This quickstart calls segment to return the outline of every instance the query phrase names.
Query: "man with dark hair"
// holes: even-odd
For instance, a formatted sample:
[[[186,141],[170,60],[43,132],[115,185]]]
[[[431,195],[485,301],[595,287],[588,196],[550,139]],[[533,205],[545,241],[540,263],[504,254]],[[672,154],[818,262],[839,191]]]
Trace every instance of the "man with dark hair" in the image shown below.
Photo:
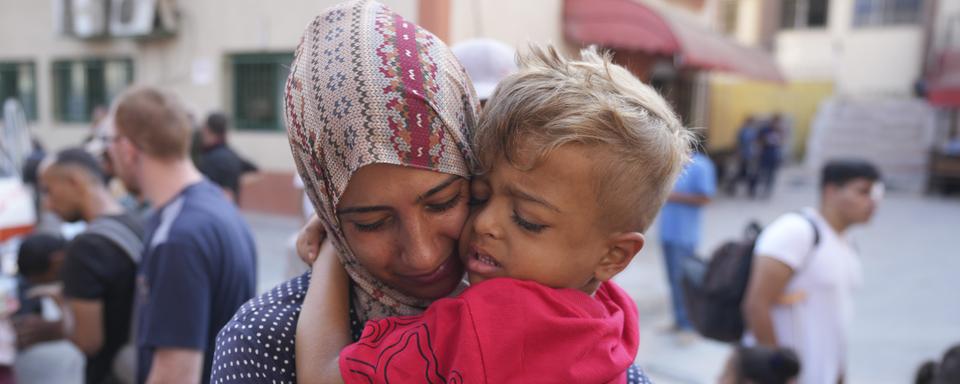
[[[67,242],[61,237],[53,234],[41,233],[35,233],[26,237],[19,247],[17,260],[18,272],[30,285],[37,285],[51,283],[60,279],[59,272]]]
[[[38,288],[42,290],[60,283],[60,273],[65,256],[66,242],[63,238],[57,235],[45,233],[35,233],[26,237],[18,249],[17,258],[18,273],[22,279],[20,286],[20,306],[14,318],[14,324],[17,335],[18,348],[23,349],[28,348],[40,342],[59,340],[63,338],[61,321],[47,321],[41,316],[43,298],[31,293]]]
[[[109,148],[116,174],[131,191],[139,191],[156,209],[148,220],[144,254],[137,278],[137,381],[152,383],[209,383],[216,334],[244,302],[255,294],[256,248],[249,228],[235,206],[228,201],[218,187],[205,180],[189,158],[192,127],[184,108],[174,96],[154,88],[143,87],[128,90],[117,101],[114,120],[116,134]]]
[[[63,329],[63,335],[88,357],[86,368],[86,383],[112,382],[115,357],[129,340],[135,275],[143,245],[143,229],[136,217],[126,212],[108,190],[100,161],[81,148],[70,148],[60,152],[44,162],[40,177],[47,207],[67,222],[82,221],[88,223],[86,230],[73,239],[67,247],[64,266],[61,272],[66,309],[72,316],[73,324]]]
[[[57,304],[63,302],[61,292],[62,282],[61,277],[68,243],[58,233],[36,232],[27,236],[20,245],[17,254],[18,274],[20,278],[18,290],[19,305],[12,317],[18,351],[13,368],[18,381],[28,383],[52,383],[75,384],[84,383],[85,357],[72,343],[64,338],[64,310]],[[5,371],[5,367],[1,367],[0,372]]]
[[[846,331],[852,320],[852,292],[861,282],[861,265],[855,248],[847,234],[849,227],[869,221],[883,195],[883,186],[880,182],[880,174],[873,165],[861,160],[836,160],[828,163],[822,169],[820,188],[820,205],[818,209],[808,208],[799,213],[791,213],[781,216],[762,232],[755,245],[753,268],[743,307],[749,330],[745,342],[771,347],[789,347],[796,351],[803,367],[798,384],[838,383],[843,381],[846,359]]]
[[[914,382],[916,384],[951,384],[960,383],[960,344],[956,344],[947,350],[940,361],[927,361],[917,371]]]
[[[247,160],[239,156],[227,143],[228,120],[224,113],[214,112],[209,115],[201,131],[202,152],[199,158],[198,168],[204,175],[223,189],[234,202],[239,203],[241,185],[240,181],[243,174],[257,171],[257,167]]]

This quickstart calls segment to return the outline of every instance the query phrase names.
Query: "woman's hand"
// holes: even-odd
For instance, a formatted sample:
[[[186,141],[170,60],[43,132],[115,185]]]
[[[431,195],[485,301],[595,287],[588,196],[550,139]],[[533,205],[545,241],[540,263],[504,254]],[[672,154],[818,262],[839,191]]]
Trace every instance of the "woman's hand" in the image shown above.
[[[327,236],[323,226],[316,214],[313,214],[305,226],[299,231],[296,242],[296,248],[297,254],[303,262],[310,266],[317,260],[321,245]]]

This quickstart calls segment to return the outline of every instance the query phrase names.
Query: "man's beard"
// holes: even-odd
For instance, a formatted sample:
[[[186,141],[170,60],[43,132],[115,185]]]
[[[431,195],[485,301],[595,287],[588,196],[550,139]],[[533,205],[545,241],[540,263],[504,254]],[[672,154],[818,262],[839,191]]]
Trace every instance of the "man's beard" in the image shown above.
[[[141,188],[138,182],[136,177],[125,172],[121,172],[116,176],[114,176],[119,178],[127,192],[132,195],[137,197],[141,196]]]

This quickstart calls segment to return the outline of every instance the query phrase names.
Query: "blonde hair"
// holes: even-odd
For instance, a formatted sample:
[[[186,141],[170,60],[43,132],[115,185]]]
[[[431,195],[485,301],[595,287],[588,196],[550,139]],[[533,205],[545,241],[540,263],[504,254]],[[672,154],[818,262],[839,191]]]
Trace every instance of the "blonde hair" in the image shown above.
[[[192,128],[187,112],[175,96],[155,88],[147,87],[137,87],[124,92],[117,102],[115,112],[115,124],[118,134],[125,136],[137,147],[151,157],[163,160],[178,160],[188,157],[192,136]]]
[[[528,54],[519,56],[520,71],[504,79],[486,104],[474,141],[480,162],[479,174],[487,171],[500,155],[516,169],[531,170],[554,149],[567,144],[583,145],[589,151],[594,164],[594,184],[599,206],[609,224],[621,230],[645,231],[663,204],[679,173],[690,157],[693,135],[682,124],[669,105],[653,88],[644,84],[623,67],[612,63],[610,53],[599,53],[592,47],[581,51],[580,61],[564,58],[554,47],[531,46]]]

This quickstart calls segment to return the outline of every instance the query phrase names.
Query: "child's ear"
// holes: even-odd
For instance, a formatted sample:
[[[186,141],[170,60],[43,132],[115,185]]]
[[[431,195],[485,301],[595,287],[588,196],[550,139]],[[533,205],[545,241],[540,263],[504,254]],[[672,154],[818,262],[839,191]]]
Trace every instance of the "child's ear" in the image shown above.
[[[643,247],[645,243],[645,238],[643,234],[638,232],[624,232],[611,235],[608,240],[607,249],[607,253],[600,261],[595,271],[595,279],[602,282],[607,281],[627,267],[635,256]]]

